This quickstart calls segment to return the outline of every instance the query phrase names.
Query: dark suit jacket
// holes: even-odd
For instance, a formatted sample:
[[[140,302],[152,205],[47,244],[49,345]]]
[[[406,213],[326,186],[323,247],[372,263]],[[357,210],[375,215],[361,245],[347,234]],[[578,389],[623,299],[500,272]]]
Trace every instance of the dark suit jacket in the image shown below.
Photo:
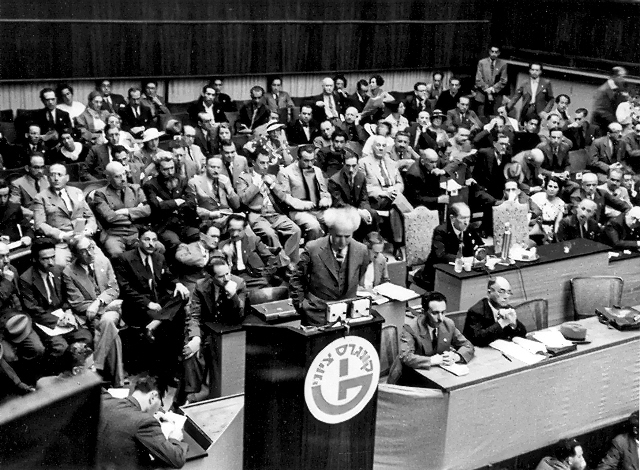
[[[4,157],[4,166],[8,168],[17,168],[25,166],[29,164],[30,157],[35,153],[38,152],[43,154],[45,160],[45,164],[49,164],[48,160],[50,149],[45,145],[44,141],[39,141],[34,151],[29,143],[16,144],[13,148],[13,153],[10,152],[9,156],[13,155],[13,159]]]
[[[208,157],[214,154],[216,149],[218,140],[216,135],[211,132],[208,133],[206,137],[200,127],[195,127],[195,135],[194,144],[198,146],[202,151],[205,156]]]
[[[102,397],[100,419],[98,430],[96,457],[97,468],[104,469],[140,469],[160,466],[174,468],[180,468],[185,464],[188,445],[174,439],[166,439],[163,435],[159,421],[150,414],[141,411],[140,405],[135,398],[116,399],[105,392]],[[149,454],[155,459],[152,464]]]
[[[347,140],[364,144],[369,136],[362,126],[354,123],[350,124],[343,122],[340,127],[347,133]]]
[[[20,204],[14,202],[8,201],[5,207],[0,206],[0,235],[9,236],[11,243],[21,239],[20,231],[22,231],[22,236],[34,237],[34,233],[29,221],[25,218]],[[19,231],[18,226],[21,226]]]
[[[414,94],[409,94],[404,101],[405,105],[405,111],[404,115],[410,123],[416,122],[420,112],[425,111],[432,113],[432,108],[431,104],[428,99],[423,100],[422,102],[418,103],[418,97]]]
[[[594,95],[594,102],[592,108],[592,122],[600,127],[605,134],[609,124],[617,121],[615,114],[618,106],[621,103],[622,99],[619,89],[615,90],[612,90],[607,81],[597,89]]]
[[[414,207],[422,205],[432,210],[438,210],[439,206],[437,201],[438,197],[444,194],[444,190],[440,186],[440,176],[434,175],[426,172],[420,161],[415,161],[405,174],[405,196]]]
[[[331,195],[333,207],[342,207],[351,206],[357,209],[364,209],[372,212],[369,201],[366,184],[366,178],[363,172],[358,171],[354,178],[354,186],[353,191],[351,190],[348,177],[345,171],[341,170],[328,179],[328,190]]]
[[[196,326],[198,334],[196,336],[204,337],[202,325],[209,322],[225,324],[226,325],[235,325],[240,324],[243,320],[245,315],[246,285],[243,279],[235,275],[231,275],[231,280],[237,284],[236,294],[229,298],[223,287],[219,287],[218,300],[215,299],[215,285],[211,276],[207,274],[204,278],[197,281],[190,303],[189,314]]]
[[[638,241],[640,241],[640,230],[637,229],[631,230],[625,222],[625,214],[623,213],[618,216],[608,221],[604,228],[603,242],[617,249],[629,249],[638,250]]]
[[[535,105],[535,113],[539,115],[543,112],[550,112],[554,104],[554,97],[551,82],[544,78],[540,77],[536,91],[536,95],[534,101]],[[529,104],[531,100],[532,90],[530,77],[527,77],[517,88],[514,94],[511,98],[511,102],[507,106],[507,112],[514,108],[518,101],[522,98],[523,102],[523,106],[521,112],[520,121],[524,121],[527,115],[532,113],[529,110]]]
[[[505,184],[504,167],[508,160],[508,156],[504,155],[499,166],[496,159],[495,150],[492,148],[480,149],[477,153],[464,157],[467,164],[467,173],[466,178],[473,177],[479,187],[475,190],[484,189],[492,198],[499,199],[503,196],[504,184]]]
[[[594,218],[597,222],[604,221],[605,217],[605,206],[609,206],[619,211],[624,212],[628,209],[628,205],[623,201],[610,194],[609,192],[603,191],[596,189],[594,197],[594,201],[598,207]],[[574,190],[570,197],[571,203],[576,207],[582,199],[586,198],[586,194],[583,188],[579,188]]]
[[[122,119],[122,129],[128,132],[133,128],[142,126],[146,129],[152,125],[153,118],[153,114],[150,108],[149,108],[141,104],[139,106],[139,115],[135,118],[132,107],[128,105],[120,109],[119,113]]]
[[[318,150],[316,154],[316,165],[321,168],[327,177],[331,177],[342,169],[345,159],[350,157],[354,157],[358,158],[358,156],[354,151],[347,147],[341,152],[334,151],[331,146],[327,147],[324,147]]]
[[[112,93],[109,96],[112,102],[111,107],[103,95],[103,103],[101,109],[113,113],[119,114],[120,110],[127,104],[125,98],[121,95]]]
[[[69,306],[63,288],[62,272],[63,268],[59,266],[54,266],[52,270],[54,286],[56,291],[55,297],[52,292],[52,302],[49,302],[43,279],[38,270],[33,267],[28,268],[20,277],[20,291],[22,295],[22,300],[24,308],[30,315],[34,322],[52,328],[57,324],[58,318],[50,313],[61,308],[66,310]]]
[[[448,111],[447,112],[447,125],[449,125],[457,128],[462,126],[463,127],[471,129],[475,128],[478,129],[482,129],[483,125],[482,123],[474,111],[470,110],[466,112],[464,118],[457,107]]]
[[[274,260],[274,256],[266,245],[255,235],[244,233],[241,239],[242,253],[242,260],[248,274],[252,277],[265,277],[269,275],[266,271],[267,267],[273,264]],[[227,256],[232,272],[236,269],[231,255],[235,246],[235,242],[230,239],[226,239],[219,244],[219,249]]]
[[[222,93],[216,93],[214,100],[214,106],[219,109],[223,112],[236,112],[237,110],[236,106],[234,102],[228,94]],[[221,122],[220,120],[216,122]]]
[[[635,437],[628,433],[617,435],[613,440],[611,447],[596,470],[638,470],[638,465],[639,461],[638,454],[638,445]]]
[[[592,172],[608,174],[609,166],[614,163],[621,162],[624,160],[626,150],[624,142],[618,142],[615,154],[610,144],[610,140],[608,136],[604,136],[595,139],[589,148],[588,151],[590,158],[590,163],[588,167]]]
[[[553,165],[554,151],[551,142],[547,141],[538,145],[537,148],[541,150],[544,155],[544,159],[540,169],[540,173],[546,176],[550,176],[552,172],[560,173],[565,171],[569,171],[570,169],[569,151],[572,150],[570,146],[563,142],[560,143],[556,151],[557,159],[556,167]]]
[[[567,241],[580,238],[584,238],[595,241],[600,241],[602,230],[598,224],[593,218],[588,220],[587,225],[587,229],[585,230],[583,225],[582,235],[581,233],[580,226],[576,215],[573,214],[563,218],[560,222],[556,236],[558,242]]]
[[[316,106],[316,102],[324,100],[324,96],[322,93],[311,98],[308,103],[312,108],[313,117],[315,121],[321,122],[327,119],[327,115],[324,107]],[[344,115],[345,108],[343,102],[343,97],[335,91],[332,93],[338,116]]]
[[[159,182],[158,177],[154,177],[143,185],[143,190],[146,196],[147,201],[151,209],[151,216],[155,227],[160,233],[170,227],[176,228],[182,226],[197,226],[196,201],[195,196],[188,186],[188,182],[184,179],[180,179],[177,187],[172,190],[167,189],[164,185]],[[176,199],[184,199],[185,203],[181,206],[177,206]]]
[[[410,139],[409,143],[415,150],[431,148],[432,149],[437,150],[436,135],[427,129],[427,132],[423,132],[421,128],[418,123],[414,123],[405,131],[410,133]]]
[[[359,111],[357,112],[362,112],[366,104],[369,99],[369,96],[365,94],[363,98],[356,92],[350,95],[347,102],[349,106],[354,107]]]
[[[238,118],[236,122],[236,129],[237,131],[241,130],[239,125],[244,124],[249,129],[254,130],[258,127],[267,123],[270,118],[270,111],[264,103],[260,102],[257,106],[257,112],[254,119],[253,114],[255,107],[252,101],[240,108]]]
[[[458,101],[461,96],[464,96],[460,91],[454,96],[451,95],[450,90],[445,90],[439,96],[434,109],[438,109],[442,111],[446,114],[450,110],[456,108]]]
[[[511,324],[504,329],[494,318],[493,312],[491,309],[488,298],[484,298],[478,302],[468,310],[465,324],[463,334],[470,342],[476,346],[483,347],[498,339],[510,340],[514,337],[525,337],[527,332],[525,326],[517,319],[515,328]]]
[[[54,130],[61,134],[62,130],[66,128],[71,129],[73,126],[69,114],[62,110],[56,108],[55,113],[55,122],[52,124],[47,117],[47,108],[43,108],[38,110],[34,117],[34,122],[38,123],[41,129],[42,136],[43,135],[52,130]]]
[[[591,125],[587,120],[583,120],[581,126],[568,128],[562,132],[572,143],[572,150],[577,150],[586,148],[590,146],[594,139],[595,126]]]
[[[311,143],[313,139],[319,130],[318,124],[312,120],[309,124],[309,134],[310,138],[307,138],[302,125],[300,121],[296,120],[287,127],[286,133],[288,142],[292,145],[302,145]]]
[[[366,272],[370,259],[366,246],[352,239],[349,243],[348,253],[343,269],[346,269],[344,283],[340,282],[339,267],[331,248],[328,235],[319,239],[308,242],[302,254],[296,270],[290,281],[290,293],[295,307],[303,317],[303,324],[325,324],[326,302],[351,298],[355,296],[359,285]]]
[[[109,156],[109,151],[110,143],[103,143],[105,144],[95,145],[91,148],[83,165],[80,166],[80,177],[82,181],[86,181],[101,180],[105,179],[105,168],[110,163]]]
[[[192,103],[189,107],[187,111],[192,124],[197,126],[198,120],[198,114],[205,111],[203,103],[203,98],[201,97]],[[219,123],[228,121],[221,104],[216,104],[215,100],[214,98],[213,109],[213,113],[215,122]]]

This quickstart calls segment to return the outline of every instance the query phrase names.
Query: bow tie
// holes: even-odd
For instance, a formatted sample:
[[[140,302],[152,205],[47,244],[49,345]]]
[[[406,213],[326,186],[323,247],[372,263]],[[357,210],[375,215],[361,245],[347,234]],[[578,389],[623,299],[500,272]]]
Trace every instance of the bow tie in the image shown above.
[[[302,127],[307,128],[309,127],[309,124],[301,123]]]

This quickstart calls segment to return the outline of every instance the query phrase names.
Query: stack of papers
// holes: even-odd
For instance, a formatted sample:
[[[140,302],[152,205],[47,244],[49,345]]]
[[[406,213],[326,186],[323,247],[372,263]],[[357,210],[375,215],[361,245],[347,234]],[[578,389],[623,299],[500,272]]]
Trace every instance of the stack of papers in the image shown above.
[[[516,359],[524,363],[529,365],[537,363],[546,358],[544,355],[533,353],[515,343],[499,339],[492,342],[489,346],[501,352],[511,358]]]
[[[453,363],[455,364],[448,365],[440,364],[439,367],[457,376],[463,376],[469,374],[469,369],[468,365],[464,364]]]
[[[358,290],[356,296],[366,298],[371,298],[371,303],[375,305],[380,305],[388,302],[389,300],[388,298],[371,291],[365,290]]]
[[[388,282],[382,284],[375,287],[374,290],[375,292],[388,298],[393,300],[402,301],[406,301],[410,300],[419,296],[416,292],[398,285],[393,284]]]
[[[536,340],[543,344],[548,348],[564,348],[573,346],[573,343],[564,338],[560,331],[556,329],[547,329],[539,331],[533,332],[532,331],[531,336]]]
[[[519,337],[514,337],[512,341],[516,344],[530,352],[534,354],[541,354],[545,355],[547,352],[547,348],[542,342],[534,341]]]

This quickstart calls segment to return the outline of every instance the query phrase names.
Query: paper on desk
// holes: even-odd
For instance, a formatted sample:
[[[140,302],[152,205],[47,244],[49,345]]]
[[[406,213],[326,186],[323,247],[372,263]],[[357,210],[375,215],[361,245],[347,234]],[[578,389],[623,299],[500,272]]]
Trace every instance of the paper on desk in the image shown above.
[[[499,339],[492,342],[489,346],[503,353],[511,358],[517,359],[526,364],[534,364],[546,358],[539,354],[534,354],[520,346],[512,342]]]
[[[389,299],[385,297],[374,292],[372,292],[365,290],[360,290],[355,294],[359,297],[370,298],[372,303],[376,305],[380,305],[389,302]]]
[[[521,347],[532,353],[536,354],[540,353],[545,355],[547,353],[547,349],[544,343],[519,337],[514,337],[512,341]]]
[[[107,391],[111,396],[115,398],[122,399],[127,398],[129,395],[129,389],[127,388],[109,388]]]
[[[560,348],[569,347],[573,345],[573,343],[565,339],[558,329],[547,329],[539,331],[533,332],[532,331],[531,335],[534,339],[542,343],[547,347],[556,348]]]
[[[469,374],[469,367],[465,364],[461,364],[455,363],[450,365],[439,364],[439,367],[457,376],[463,376]]]
[[[388,282],[382,284],[375,287],[374,291],[379,294],[394,300],[402,301],[406,301],[410,300],[419,296],[416,292],[398,285],[393,284]]]
[[[187,417],[169,411],[164,413],[158,413],[156,417],[160,423],[162,431],[167,440],[175,429],[183,430],[184,425],[186,421]]]
[[[74,328],[73,326],[67,326],[63,327],[57,326],[56,327],[52,329],[43,325],[37,324],[36,322],[36,326],[40,328],[43,332],[49,336],[56,336],[66,334],[71,332],[75,329]]]

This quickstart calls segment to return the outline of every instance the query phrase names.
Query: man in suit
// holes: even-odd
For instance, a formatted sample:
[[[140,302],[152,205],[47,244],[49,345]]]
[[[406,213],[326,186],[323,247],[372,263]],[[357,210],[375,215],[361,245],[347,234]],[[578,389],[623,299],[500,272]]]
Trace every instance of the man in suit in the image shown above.
[[[265,97],[265,103],[271,112],[279,113],[282,110],[286,110],[287,116],[286,122],[291,121],[293,106],[294,108],[294,103],[288,92],[282,90],[282,78],[278,76],[273,76],[269,84],[270,93],[267,93]]]
[[[229,177],[222,174],[223,162],[222,158],[216,156],[212,156],[207,159],[205,173],[200,175],[195,176],[189,180],[189,187],[195,196],[197,206],[196,211],[201,220],[212,220],[219,228],[223,225],[226,219],[226,214],[240,209],[240,200]]]
[[[368,137],[367,133],[359,123],[359,116],[357,108],[351,106],[346,109],[344,121],[340,127],[346,133],[348,142],[355,142],[363,145]]]
[[[108,123],[104,130],[107,142],[99,145],[94,145],[89,152],[83,165],[80,166],[80,177],[82,181],[89,181],[102,180],[106,178],[105,171],[106,166],[114,159],[114,147],[119,144],[120,134],[120,129],[116,126]]]
[[[592,108],[592,123],[600,128],[600,135],[604,134],[611,123],[617,122],[616,115],[617,106],[623,101],[621,92],[619,91],[625,87],[627,71],[622,67],[617,66],[612,69],[612,73],[607,81],[599,87],[594,95],[594,102]]]
[[[604,228],[603,242],[616,249],[623,250],[631,250],[638,251],[640,248],[640,207],[634,206],[625,213],[622,213],[618,216],[608,221]]]
[[[563,134],[573,143],[572,149],[577,150],[586,148],[590,146],[594,139],[595,126],[592,125],[586,118],[588,114],[588,110],[584,108],[578,108],[575,112],[573,122],[569,124]]]
[[[497,113],[497,109],[502,105],[502,91],[507,84],[508,79],[507,72],[507,63],[499,58],[500,52],[500,48],[496,46],[491,46],[489,50],[489,57],[483,58],[478,62],[475,80],[475,84],[476,92],[475,99],[477,103],[478,115],[482,117],[493,115]]]
[[[102,229],[100,240],[107,254],[111,258],[119,257],[125,251],[134,247],[138,242],[138,234],[139,226],[151,215],[151,210],[144,193],[139,185],[129,184],[126,180],[126,168],[121,164],[115,161],[107,165],[106,170],[108,181],[107,185],[95,191],[92,206]]]
[[[253,290],[268,287],[271,277],[279,262],[268,247],[261,241],[259,237],[245,230],[247,221],[243,214],[231,214],[226,221],[225,231],[229,238],[221,242],[219,248],[226,257],[232,274],[243,279],[248,289]],[[288,264],[289,260],[285,258]]]
[[[153,125],[153,115],[151,109],[141,104],[141,90],[137,88],[133,87],[128,90],[128,104],[120,109],[119,113],[122,119],[122,129],[129,132],[136,138],[141,138],[145,130]]]
[[[71,256],[67,243],[79,232],[91,237],[96,232],[97,228],[95,217],[88,205],[81,190],[67,185],[69,178],[66,168],[59,164],[53,164],[49,169],[49,188],[41,191],[33,201],[34,223],[35,231],[45,236],[50,237],[57,241],[56,250],[56,265],[65,267]],[[78,224],[82,225],[84,229],[78,230]]]
[[[372,210],[369,201],[366,183],[366,177],[364,173],[358,169],[358,159],[356,154],[345,156],[344,164],[341,170],[333,175],[328,181],[328,189],[331,195],[333,207],[340,208],[349,206],[355,208],[360,216],[361,222],[359,227],[354,233],[353,237],[358,241],[362,241],[367,234],[377,230],[379,216],[376,211]]]
[[[539,134],[539,128],[540,120],[539,116],[532,116],[525,120],[525,121],[521,131],[514,133],[513,144],[513,153],[516,154],[526,150],[530,150],[536,147],[542,140]]]
[[[306,242],[317,239],[322,236],[321,224],[323,211],[331,206],[331,197],[327,189],[326,180],[320,168],[315,165],[315,151],[312,145],[306,145],[299,148],[299,159],[278,173],[278,185],[284,196],[284,203],[291,209],[288,215],[290,219],[300,227]]]
[[[319,128],[316,122],[312,120],[312,107],[309,105],[302,105],[300,111],[298,120],[290,124],[287,128],[286,133],[288,142],[292,145],[303,145],[311,143],[313,139],[319,131]]]
[[[12,149],[14,151],[8,153],[9,158],[4,158],[4,166],[7,168],[18,168],[22,166],[28,165],[29,160],[32,155],[39,155],[44,158],[49,156],[50,149],[45,143],[42,138],[40,125],[36,123],[31,123],[28,127],[27,133],[25,133],[26,142],[14,145]]]
[[[125,108],[126,104],[125,98],[121,95],[117,94],[111,92],[112,86],[111,80],[107,79],[101,79],[96,82],[95,90],[101,92],[103,99],[102,106],[102,110],[105,110],[111,113],[119,114],[121,108]]]
[[[386,154],[389,158],[395,162],[399,170],[403,173],[416,161],[420,158],[418,153],[410,145],[410,134],[405,131],[399,131],[395,134],[393,145],[388,147]]]
[[[96,463],[99,468],[125,468],[138,469],[160,465],[172,468],[182,468],[186,461],[188,445],[182,442],[184,433],[178,428],[174,428],[167,438],[163,434],[160,423],[154,416],[162,407],[163,390],[154,378],[145,376],[138,378],[129,397],[122,399],[115,398],[105,392],[102,396],[100,419],[97,438]]]
[[[327,302],[353,298],[366,272],[370,260],[367,247],[351,238],[360,223],[360,216],[354,208],[331,208],[326,211],[325,222],[329,231],[329,235],[308,243],[302,254],[296,270],[291,278],[289,288],[294,307],[302,315],[302,325],[326,325],[326,316]]]
[[[314,119],[319,122],[328,121],[332,123],[341,121],[341,117],[344,113],[344,109],[342,107],[342,100],[339,94],[334,91],[335,86],[333,79],[329,77],[325,77],[322,82],[323,92],[319,95],[314,96],[309,100],[312,105]]]
[[[525,337],[527,332],[525,327],[517,318],[516,310],[508,303],[512,295],[511,284],[503,277],[499,276],[488,281],[488,297],[482,299],[468,310],[463,334],[474,346],[485,347],[497,339],[510,340],[516,337]]]
[[[511,162],[506,165],[510,167],[517,165],[522,175],[522,180],[519,185],[520,188],[525,194],[530,195],[542,190],[542,181],[540,178],[540,169],[545,159],[545,155],[541,149],[536,148],[531,150],[520,152],[511,158]]]
[[[574,213],[565,217],[560,221],[557,232],[556,237],[559,242],[567,241],[575,239],[585,238],[594,241],[600,241],[602,230],[595,218],[596,213],[598,208],[596,203],[589,199],[583,199],[577,206]]]
[[[507,123],[507,119],[504,117],[499,115],[494,117],[493,117],[489,123],[483,126],[482,130],[476,134],[473,140],[475,147],[480,149],[483,148],[492,147],[497,140],[498,135],[503,134],[509,138],[510,146],[514,140],[514,132],[512,126]]]
[[[400,353],[399,358],[403,366],[403,372],[399,383],[403,385],[411,385],[413,377],[419,383],[419,377],[410,369],[429,369],[433,366],[442,365],[451,365],[457,363],[467,363],[474,357],[474,347],[456,327],[453,321],[445,316],[446,310],[446,297],[439,292],[433,292],[422,296],[422,304],[423,312],[416,317],[409,320],[404,324],[400,342]],[[397,383],[394,379],[391,383]]]
[[[565,94],[560,94],[554,98],[555,103],[548,113],[542,113],[543,120],[551,114],[556,114],[559,119],[559,128],[564,132],[568,129],[569,125],[570,125],[574,122],[571,116],[568,111],[568,107],[571,102],[571,100],[569,96]]]
[[[422,112],[430,113],[432,111],[430,103],[427,98],[427,84],[424,82],[416,82],[414,85],[414,93],[406,97],[405,104],[405,111],[404,115],[410,123],[414,123],[418,120],[418,115]]]
[[[578,206],[581,201],[585,199],[591,200],[595,202],[597,207],[594,217],[595,221],[604,225],[605,219],[605,210],[607,206],[622,212],[629,209],[629,205],[625,202],[615,197],[608,192],[598,189],[598,177],[592,173],[584,173],[582,179],[581,188],[575,189],[570,196],[570,200],[573,206]]]
[[[18,203],[10,201],[10,190],[8,182],[4,179],[0,178],[0,239],[10,243],[18,241],[24,246],[28,246],[34,237],[33,231],[28,219],[23,214],[21,207]]]
[[[72,252],[75,256],[75,261],[64,268],[62,275],[68,302],[73,313],[79,317],[86,327],[94,332],[94,362],[96,369],[104,378],[117,387],[123,386],[124,374],[122,358],[122,343],[117,331],[121,315],[120,308],[121,302],[118,298],[120,292],[113,268],[110,262],[99,250],[95,250],[95,245],[93,241],[83,236],[73,240],[71,246]]]
[[[10,185],[11,198],[11,202],[20,204],[24,216],[30,219],[33,217],[32,204],[36,196],[41,190],[45,190],[49,187],[49,183],[48,179],[45,175],[45,162],[42,153],[30,156],[28,164],[25,168],[26,174],[12,181]]]
[[[201,152],[206,156],[213,155],[218,147],[218,126],[215,125],[212,117],[206,113],[202,112],[197,115],[197,123],[198,125],[195,129],[193,140],[194,145],[200,148]]]
[[[622,168],[622,163],[625,156],[625,146],[621,141],[622,127],[619,123],[614,122],[608,125],[607,135],[594,140],[588,151],[590,159],[589,169],[598,175],[598,179],[601,183],[605,181],[608,172],[610,168]]]
[[[240,174],[248,170],[249,167],[247,158],[238,154],[235,145],[232,143],[222,145],[220,156],[221,156],[223,165],[220,174],[226,176],[230,181],[232,186],[235,186]]]
[[[472,132],[476,132],[482,129],[482,123],[474,111],[470,111],[470,98],[466,96],[459,96],[456,108],[447,111],[447,118],[446,125],[457,128],[462,127],[468,128]]]
[[[40,91],[40,98],[45,107],[39,110],[34,117],[34,121],[39,125],[42,133],[44,134],[42,138],[45,141],[48,148],[54,147],[58,142],[63,129],[73,127],[69,114],[66,112],[57,108],[57,98],[54,90],[50,88],[45,88]]]
[[[287,207],[284,201],[286,195],[279,186],[275,177],[268,173],[270,159],[268,155],[261,153],[257,155],[253,167],[240,174],[236,182],[236,190],[240,198],[243,207],[247,209],[247,220],[252,230],[276,253],[280,247],[289,258],[294,266],[299,260],[299,244],[301,236],[301,230],[290,218],[284,215],[287,211]]]
[[[164,98],[157,94],[157,81],[153,80],[146,80],[143,84],[143,88],[144,92],[141,98],[140,104],[150,109],[153,118],[156,119],[156,116],[160,114],[168,115],[172,114],[166,106]]]
[[[212,123],[229,122],[222,108],[215,103],[216,92],[212,84],[207,84],[202,89],[202,93],[201,97],[190,105],[187,111],[189,115],[192,124],[199,122],[199,113],[205,113],[210,118]]]
[[[124,146],[116,145],[113,149],[113,162],[120,163],[124,167],[126,174],[126,182],[130,184],[135,184],[139,186],[142,184],[142,179],[144,176],[140,163],[132,161],[130,153]]]
[[[535,470],[584,470],[586,466],[582,447],[578,441],[574,439],[563,439],[556,444],[555,453],[555,457],[549,456],[544,457],[536,467]]]
[[[550,132],[550,138],[536,147],[544,153],[544,159],[539,172],[546,177],[555,176],[565,179],[569,177],[570,167],[569,152],[571,149],[571,143],[567,141],[560,129],[555,129]]]
[[[35,240],[31,246],[32,265],[20,277],[20,289],[24,309],[31,317],[36,324],[52,329],[59,327],[67,329],[66,333],[55,335],[50,335],[38,327],[37,331],[46,350],[47,360],[45,367],[49,373],[57,374],[61,369],[60,359],[69,344],[76,342],[83,342],[87,344],[92,344],[92,335],[87,329],[80,325],[70,310],[67,296],[63,286],[62,272],[63,268],[55,265],[55,243],[52,239],[45,237]]]
[[[198,239],[192,242],[180,244],[176,252],[174,268],[175,273],[179,281],[187,287],[192,294],[197,281],[205,276],[205,268],[214,257],[224,258],[223,254],[218,248],[219,242],[221,235],[221,230],[211,222],[203,222],[198,231]]]
[[[460,92],[461,84],[460,79],[453,77],[449,81],[449,89],[442,92],[438,98],[436,103],[435,108],[441,111],[446,114],[450,110],[455,108],[458,102],[461,95]]]
[[[346,146],[347,142],[347,137],[342,129],[336,129],[331,136],[331,146],[320,148],[317,152],[317,165],[325,174],[327,178],[331,177],[342,169],[344,164],[344,161],[352,156],[357,158],[357,154],[352,150]]]
[[[514,94],[510,99],[506,109],[509,111],[514,108],[518,101],[522,99],[523,103],[520,115],[520,122],[523,123],[530,117],[534,115],[540,116],[543,112],[549,113],[554,103],[554,96],[551,82],[541,76],[543,70],[541,64],[531,63],[529,66],[529,78],[524,82],[519,84]]]
[[[431,149],[421,150],[419,160],[415,162],[407,171],[405,175],[405,195],[409,201],[414,207],[419,206],[424,206],[431,210],[436,210],[440,213],[443,213],[443,207],[449,203],[449,198],[444,189],[440,187],[440,175],[433,171],[438,168],[439,157],[435,150]]]
[[[611,447],[596,470],[638,470],[638,465],[639,461],[638,454],[638,440],[639,412],[636,410],[630,415],[626,424],[626,432],[618,435],[612,440]]]
[[[238,133],[245,134],[251,134],[259,127],[267,123],[270,119],[270,112],[263,100],[264,90],[261,86],[255,86],[250,89],[250,102],[240,108],[238,119],[236,122],[236,128]]]
[[[372,146],[373,154],[359,160],[359,170],[365,173],[369,201],[372,209],[376,210],[389,211],[389,229],[394,247],[394,256],[400,260],[403,256],[401,249],[403,244],[404,234],[403,222],[400,210],[396,204],[396,200],[402,202],[407,201],[403,195],[404,184],[396,163],[386,155],[386,139],[381,136],[374,136]]]
[[[625,154],[624,158],[624,162],[636,173],[640,172],[640,122],[633,124],[631,131],[622,138],[622,144],[624,147]]]
[[[368,80],[362,79],[356,83],[356,92],[349,96],[349,105],[356,108],[357,112],[361,113],[369,99],[368,93],[369,85]]]
[[[406,130],[409,134],[409,144],[416,152],[422,149],[426,149],[428,148],[436,150],[438,147],[436,141],[437,135],[430,129],[431,121],[429,112],[425,111],[421,111],[417,116],[417,121]]]

